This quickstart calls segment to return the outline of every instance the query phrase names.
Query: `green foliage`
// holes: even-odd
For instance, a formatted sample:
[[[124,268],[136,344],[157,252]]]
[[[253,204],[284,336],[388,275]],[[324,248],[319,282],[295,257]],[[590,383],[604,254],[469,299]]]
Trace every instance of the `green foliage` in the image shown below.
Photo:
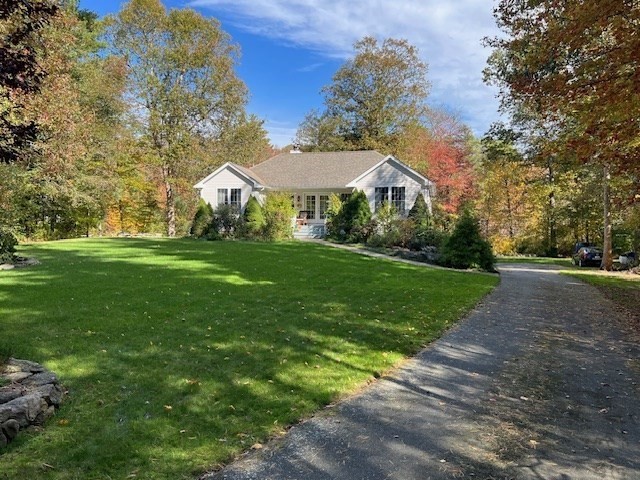
[[[408,218],[413,220],[417,227],[429,227],[431,224],[431,215],[423,194],[419,193],[416,198],[414,204],[408,213]]]
[[[400,219],[396,210],[392,204],[384,203],[375,214],[370,222],[368,229],[371,233],[367,240],[367,244],[373,246],[382,246],[389,247],[398,245],[403,246],[400,237]]]
[[[355,243],[366,241],[371,232],[366,228],[372,219],[372,214],[366,194],[360,190],[356,190],[343,205],[340,215],[341,217],[340,225],[342,228],[338,233],[340,237],[348,242]]]
[[[264,230],[266,223],[266,221],[262,206],[254,196],[250,196],[247,202],[244,213],[244,225],[243,223],[244,232],[248,238],[254,238],[252,239],[260,238]]]
[[[84,239],[22,246],[21,253],[42,260],[40,267],[0,274],[0,344],[18,348],[16,355],[38,361],[54,371],[72,395],[43,431],[28,433],[3,451],[0,479],[124,479],[140,468],[145,480],[193,478],[314,413],[324,405],[357,390],[441,334],[498,282],[490,276],[422,268],[368,258],[310,242],[255,243],[251,242],[199,242],[183,239]],[[44,475],[41,458],[54,467]]]
[[[207,235],[209,228],[214,216],[214,211],[210,204],[203,199],[200,199],[198,207],[194,217],[190,231],[191,235],[197,238],[201,238]]]
[[[265,225],[264,226],[264,239],[271,241],[275,241],[293,238],[293,226],[292,222],[296,215],[296,210],[293,204],[290,193],[286,192],[269,192],[266,197],[264,208]]]
[[[17,246],[18,242],[16,238],[13,233],[6,229],[0,228],[0,263],[10,262],[13,260],[15,252],[15,247]]]
[[[419,51],[405,40],[387,38],[380,45],[375,38],[367,36],[354,44],[355,56],[341,66],[334,76],[332,83],[324,88],[326,111],[322,113],[312,112],[306,117],[298,132],[298,139],[312,150],[342,150],[375,149],[386,152],[395,152],[403,136],[411,126],[421,121],[426,113],[426,101],[430,85],[426,78],[427,66],[420,58]]]
[[[129,85],[131,93],[146,110],[136,113],[144,140],[143,145],[155,160],[155,166],[162,177],[166,200],[165,209],[168,235],[173,237],[177,232],[176,199],[179,195],[181,180],[193,184],[197,176],[198,167],[203,165],[207,157],[202,145],[208,143],[215,145],[227,144],[237,134],[246,139],[245,133],[262,129],[258,121],[244,118],[244,109],[247,99],[246,85],[236,76],[234,68],[238,55],[238,50],[216,20],[205,17],[191,9],[166,9],[160,0],[130,0],[112,21],[111,32],[115,52],[129,59]],[[234,133],[228,130],[246,124],[247,128]]]
[[[9,163],[24,159],[28,155],[32,153],[33,146],[41,130],[37,123],[25,110],[25,105],[28,101],[28,96],[38,92],[46,76],[50,74],[49,66],[43,65],[41,57],[42,49],[41,41],[42,30],[46,28],[59,11],[59,5],[54,0],[22,0],[20,1],[3,1],[0,13],[0,29],[2,36],[0,43],[0,58],[2,58],[2,67],[0,71],[0,162]]]
[[[213,212],[213,216],[207,234],[207,238],[214,240],[217,239],[228,239],[235,238],[238,234],[241,221],[239,213],[236,207],[228,204],[220,204]]]
[[[456,223],[455,227],[451,235],[443,246],[441,254],[441,260],[443,264],[450,267],[462,269],[475,268],[480,268],[487,271],[494,271],[495,259],[490,244],[481,236],[479,227],[477,222],[469,210],[465,210]]]

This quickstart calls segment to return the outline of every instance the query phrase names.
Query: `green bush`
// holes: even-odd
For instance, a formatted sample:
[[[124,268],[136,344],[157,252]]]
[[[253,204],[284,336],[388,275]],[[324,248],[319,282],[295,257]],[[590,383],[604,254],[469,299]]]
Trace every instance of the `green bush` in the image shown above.
[[[246,205],[243,220],[244,218],[243,232],[249,238],[255,239],[261,237],[266,224],[265,216],[261,205],[255,197],[251,196]]]
[[[363,191],[355,191],[345,202],[341,202],[333,196],[330,199],[330,212],[328,212],[328,223],[329,233],[331,237],[338,240],[356,243],[365,241],[372,234],[371,221],[372,216],[367,197]]]
[[[213,209],[210,204],[201,198],[191,226],[190,233],[193,237],[200,238],[205,237],[208,233],[212,219],[213,219],[214,213]]]
[[[412,220],[415,224],[416,228],[425,229],[432,226],[431,213],[422,193],[419,193],[417,197],[415,202],[408,214],[408,218]]]
[[[467,209],[460,217],[457,222],[452,233],[443,246],[441,254],[441,261],[445,266],[464,269],[471,268],[479,268],[488,271],[495,271],[495,259],[489,242],[482,237],[480,231],[477,221]]]
[[[212,240],[223,239],[229,239],[233,238],[237,235],[240,224],[240,215],[236,206],[225,204],[221,204],[214,210],[212,219],[207,234],[207,238]]]
[[[270,192],[267,195],[264,207],[264,213],[265,223],[263,233],[266,240],[274,241],[293,238],[293,220],[296,216],[296,212],[290,194],[286,192]]]
[[[445,244],[448,239],[448,237],[446,233],[433,227],[423,227],[416,225],[409,240],[408,247],[412,250],[420,250],[426,247],[435,247],[439,249]]]
[[[17,246],[18,242],[16,238],[12,233],[5,229],[0,229],[0,263],[10,262],[14,260],[15,248]]]
[[[393,247],[394,246],[404,246],[401,237],[401,222],[403,219],[399,218],[397,211],[392,204],[384,203],[378,210],[370,222],[367,230],[371,232],[370,236],[367,239],[367,244],[371,246]]]

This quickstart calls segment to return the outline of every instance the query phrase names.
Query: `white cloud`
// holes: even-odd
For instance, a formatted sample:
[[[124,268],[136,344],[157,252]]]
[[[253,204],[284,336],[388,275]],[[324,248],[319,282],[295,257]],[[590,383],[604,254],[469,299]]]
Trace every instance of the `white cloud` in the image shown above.
[[[430,102],[435,105],[446,105],[450,110],[458,111],[477,134],[483,134],[490,122],[498,118],[495,90],[482,83],[482,72],[490,51],[481,45],[482,38],[499,34],[492,15],[493,2],[485,0],[459,0],[455,2],[438,0],[359,0],[192,0],[189,5],[207,9],[230,18],[236,26],[250,32],[314,51],[328,57],[347,58],[352,52],[352,44],[366,35],[378,38],[404,38],[419,48],[423,58],[429,65],[429,76],[432,86]]]

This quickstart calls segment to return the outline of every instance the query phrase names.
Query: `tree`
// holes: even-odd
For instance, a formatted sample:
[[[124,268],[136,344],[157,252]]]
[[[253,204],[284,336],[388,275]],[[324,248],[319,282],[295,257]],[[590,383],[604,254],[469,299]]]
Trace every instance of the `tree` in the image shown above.
[[[53,0],[36,1],[32,0],[0,0],[0,29],[2,33],[0,44],[0,162],[9,163],[22,158],[31,151],[32,145],[38,134],[38,123],[24,112],[24,103],[26,96],[39,92],[43,80],[49,73],[40,61],[43,48],[41,40],[41,31],[49,24],[59,11],[58,3]]]
[[[190,232],[191,235],[197,238],[204,237],[208,232],[209,228],[214,216],[214,211],[210,204],[203,199],[200,199],[196,213],[194,216]]]
[[[447,214],[456,214],[462,206],[466,202],[474,197],[476,181],[474,167],[471,161],[473,137],[468,128],[453,117],[442,112],[431,111],[425,119],[429,122],[425,125],[417,125],[409,129],[406,134],[399,152],[400,157],[410,166],[431,180],[436,186],[435,196],[438,202]]]
[[[430,226],[431,222],[431,214],[428,206],[424,198],[424,194],[418,194],[414,203],[414,204],[408,213],[408,218],[413,220],[417,226],[425,228]]]
[[[492,137],[488,135],[482,139],[483,158],[478,166],[479,174],[479,194],[476,203],[481,225],[485,236],[491,240],[496,252],[502,254],[525,253],[543,253],[547,250],[536,237],[540,237],[541,225],[545,207],[544,170],[527,162],[511,140]]]
[[[478,223],[469,210],[465,210],[456,223],[454,230],[443,246],[442,251],[442,260],[445,265],[455,268],[467,269],[468,268],[479,268],[489,271],[494,271],[495,258],[492,252],[491,245],[482,237]]]
[[[167,233],[171,236],[176,235],[176,189],[181,179],[190,178],[197,169],[194,165],[203,158],[199,145],[209,139],[218,139],[243,114],[247,96],[246,88],[233,71],[239,50],[221,29],[218,20],[205,18],[191,9],[171,10],[167,12],[160,0],[130,0],[112,21],[112,41],[115,52],[123,56],[128,64],[131,101],[135,102],[145,141],[161,172],[165,196]]]
[[[565,2],[542,0],[531,2],[520,0],[502,0],[495,11],[495,18],[507,36],[489,39],[487,43],[495,49],[486,72],[488,78],[499,84],[503,109],[532,111],[544,125],[554,127],[557,133],[545,142],[544,149],[548,156],[570,151],[584,162],[597,164],[602,168],[604,219],[604,249],[603,268],[610,269],[612,260],[610,196],[610,175],[633,171],[636,176],[640,170],[640,144],[637,140],[637,120],[640,116],[640,85],[637,65],[640,40],[637,31],[640,20],[640,5],[634,0],[569,0]]]
[[[319,115],[313,112],[305,119],[298,133],[298,138],[303,145],[310,145],[311,149],[330,150],[361,150],[376,149],[394,154],[402,136],[409,126],[419,123],[427,110],[425,102],[429,91],[429,84],[426,78],[427,65],[420,60],[417,49],[405,40],[385,39],[380,46],[374,37],[365,37],[354,44],[355,56],[344,64],[336,73],[331,84],[323,88],[326,112]]]

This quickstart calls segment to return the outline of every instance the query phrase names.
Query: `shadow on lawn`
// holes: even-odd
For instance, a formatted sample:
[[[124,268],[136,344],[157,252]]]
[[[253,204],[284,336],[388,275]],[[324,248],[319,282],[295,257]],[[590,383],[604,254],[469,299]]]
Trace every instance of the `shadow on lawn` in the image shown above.
[[[464,327],[450,332],[445,339],[419,354],[419,360],[385,378],[374,388],[337,407],[328,415],[317,417],[293,429],[282,444],[232,465],[223,471],[203,476],[208,480],[303,478],[310,480],[345,478],[427,478],[438,479],[471,478],[565,479],[634,478],[640,467],[640,435],[637,397],[639,345],[636,337],[625,331],[623,322],[609,311],[610,305],[588,286],[578,290],[553,271],[513,269],[506,273],[503,286],[487,298]],[[588,293],[591,302],[583,302]]]
[[[160,478],[179,477],[225,459],[333,400],[338,393],[369,380],[404,355],[413,352],[445,325],[437,313],[449,300],[428,299],[443,273],[416,269],[311,244],[277,244],[220,243],[157,239],[104,239],[33,245],[27,251],[43,263],[0,279],[1,318],[4,341],[13,346],[15,355],[42,362],[57,372],[69,390],[69,398],[57,418],[41,435],[25,436],[6,450],[17,461],[8,463],[4,475],[41,473],[41,462],[26,457],[46,452],[47,464],[56,466],[51,478],[72,478],[76,475],[121,477],[144,467]],[[484,279],[474,282],[474,276],[452,273],[451,296],[463,297],[468,288],[489,289]]]

